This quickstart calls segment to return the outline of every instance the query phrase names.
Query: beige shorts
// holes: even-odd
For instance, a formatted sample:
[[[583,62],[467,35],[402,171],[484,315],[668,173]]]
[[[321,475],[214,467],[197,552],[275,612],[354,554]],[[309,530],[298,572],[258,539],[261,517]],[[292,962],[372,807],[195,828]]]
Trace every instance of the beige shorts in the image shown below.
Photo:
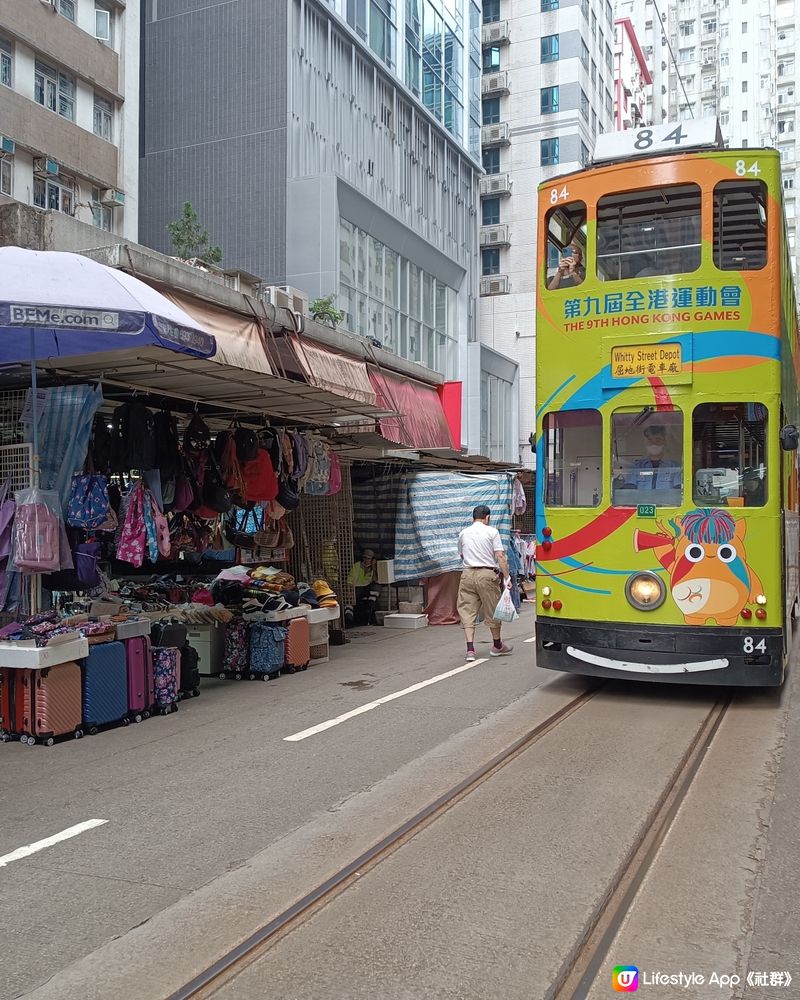
[[[465,568],[462,573],[458,594],[457,609],[463,627],[474,627],[479,613],[488,626],[500,626],[500,622],[493,617],[501,592],[500,578],[496,572],[487,568]]]

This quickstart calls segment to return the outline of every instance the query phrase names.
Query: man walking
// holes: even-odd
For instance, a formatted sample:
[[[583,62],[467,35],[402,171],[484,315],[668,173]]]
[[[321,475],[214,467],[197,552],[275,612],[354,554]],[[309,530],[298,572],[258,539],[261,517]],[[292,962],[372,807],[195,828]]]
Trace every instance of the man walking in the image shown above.
[[[501,637],[501,623],[493,617],[501,592],[501,582],[498,578],[498,565],[505,579],[509,579],[509,569],[507,559],[499,532],[489,525],[491,512],[488,506],[480,505],[474,508],[472,525],[462,530],[458,540],[458,551],[464,567],[460,582],[457,606],[460,618],[466,634],[466,661],[475,661],[474,634],[479,612],[490,629],[493,640],[490,656],[509,655],[512,651],[512,647],[504,643]]]

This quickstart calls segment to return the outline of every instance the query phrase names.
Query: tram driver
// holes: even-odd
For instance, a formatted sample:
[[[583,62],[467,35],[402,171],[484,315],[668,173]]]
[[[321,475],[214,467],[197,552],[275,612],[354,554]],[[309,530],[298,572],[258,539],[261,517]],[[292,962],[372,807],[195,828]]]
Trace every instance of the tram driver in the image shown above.
[[[680,464],[671,459],[664,457],[666,445],[666,428],[662,425],[653,425],[645,427],[644,432],[646,455],[635,460],[627,478],[632,481],[631,485],[638,490],[659,489],[681,490],[682,482],[682,470]]]

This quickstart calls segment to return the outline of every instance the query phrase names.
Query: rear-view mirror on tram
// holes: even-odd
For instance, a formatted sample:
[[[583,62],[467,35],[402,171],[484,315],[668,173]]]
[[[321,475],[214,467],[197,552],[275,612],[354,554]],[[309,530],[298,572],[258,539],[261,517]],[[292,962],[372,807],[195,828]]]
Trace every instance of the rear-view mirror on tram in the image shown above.
[[[797,450],[800,443],[800,433],[796,426],[790,424],[784,426],[780,432],[780,440],[781,448],[785,451],[790,451]]]

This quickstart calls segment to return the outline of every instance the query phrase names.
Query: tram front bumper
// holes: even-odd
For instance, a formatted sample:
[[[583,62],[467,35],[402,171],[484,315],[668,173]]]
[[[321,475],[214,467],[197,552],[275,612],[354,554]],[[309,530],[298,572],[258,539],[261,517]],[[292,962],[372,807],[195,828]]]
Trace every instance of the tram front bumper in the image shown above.
[[[617,624],[580,622],[539,616],[536,628],[537,666],[593,676],[677,683],[749,686],[773,686],[782,684],[784,676],[784,641],[782,628],[735,628]]]

